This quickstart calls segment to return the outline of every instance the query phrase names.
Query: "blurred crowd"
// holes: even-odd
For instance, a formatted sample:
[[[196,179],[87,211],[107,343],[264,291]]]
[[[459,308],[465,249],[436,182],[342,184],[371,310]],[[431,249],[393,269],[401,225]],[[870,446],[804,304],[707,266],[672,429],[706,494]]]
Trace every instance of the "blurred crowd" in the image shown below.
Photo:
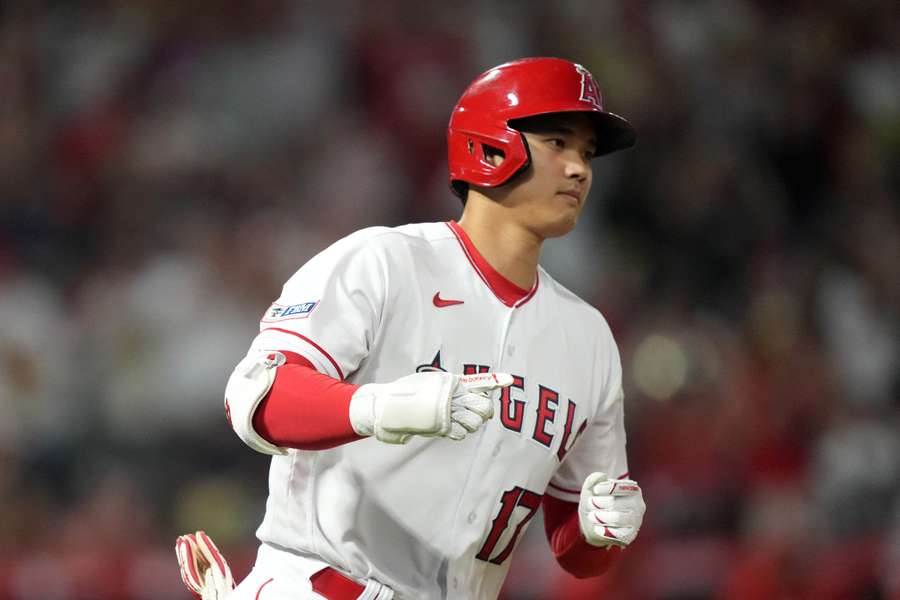
[[[636,148],[598,161],[589,204],[573,235],[550,243],[543,261],[549,272],[606,314],[622,350],[631,473],[643,486],[649,511],[641,535],[624,562],[605,578],[576,581],[555,566],[537,518],[518,549],[503,599],[899,599],[900,591],[900,201],[900,5],[890,0],[771,1],[458,0],[454,2],[233,0],[180,2],[11,0],[0,9],[0,600],[185,599],[172,549],[176,534],[203,528],[223,546],[239,578],[249,570],[265,499],[268,459],[245,448],[224,422],[221,400],[225,379],[255,333],[259,317],[293,271],[330,242],[360,227],[455,219],[461,208],[447,187],[444,132],[452,105],[468,82],[487,67],[526,55],[553,55],[577,60],[595,72],[609,109],[628,118],[640,134]]]

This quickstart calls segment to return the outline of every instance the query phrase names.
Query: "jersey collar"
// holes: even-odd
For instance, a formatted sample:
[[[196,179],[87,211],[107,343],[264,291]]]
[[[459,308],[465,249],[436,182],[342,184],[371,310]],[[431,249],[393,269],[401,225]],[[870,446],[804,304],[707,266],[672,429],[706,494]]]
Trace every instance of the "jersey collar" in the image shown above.
[[[516,308],[525,304],[535,295],[539,284],[539,274],[535,273],[535,282],[530,290],[522,288],[510,281],[494,269],[478,251],[467,234],[456,221],[451,220],[446,224],[457,239],[465,255],[476,272],[496,297],[505,305],[512,308]]]

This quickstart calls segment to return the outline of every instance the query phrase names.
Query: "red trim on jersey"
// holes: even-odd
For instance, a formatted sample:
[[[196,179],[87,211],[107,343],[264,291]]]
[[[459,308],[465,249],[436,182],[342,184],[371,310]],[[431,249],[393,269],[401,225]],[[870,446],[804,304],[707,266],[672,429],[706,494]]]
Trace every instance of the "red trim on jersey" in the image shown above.
[[[535,294],[539,285],[539,274],[535,273],[535,282],[530,290],[523,289],[507,279],[493,268],[484,257],[480,254],[468,235],[457,222],[449,220],[446,224],[457,239],[464,253],[476,272],[498,299],[507,306],[514,308],[521,306],[530,300]]]
[[[312,590],[321,597],[331,600],[357,600],[365,590],[366,587],[345,576],[331,567],[327,567],[310,576],[309,579],[311,583]]]
[[[270,578],[261,585],[256,594],[255,599],[255,600],[259,600],[261,594],[264,587],[265,587],[269,584],[274,580],[274,578]]]
[[[543,509],[545,525],[545,532],[553,553],[560,566],[577,578],[595,577],[603,574],[612,566],[621,552],[619,547],[601,548],[588,544],[581,532],[579,523],[578,504],[565,501],[545,495],[543,499]]]
[[[349,407],[351,398],[359,386],[341,382],[328,375],[318,372],[307,358],[293,352],[281,351],[287,357],[287,363],[278,368],[271,390],[257,408],[253,416],[253,428],[260,436],[277,446],[311,450],[323,450],[362,439],[353,429],[349,419]]]
[[[293,335],[302,339],[311,345],[324,355],[331,363],[333,365],[341,380],[345,379],[343,372],[333,357],[324,349],[312,340],[297,332],[281,328],[273,327],[261,329],[261,332],[270,330],[277,331]]]

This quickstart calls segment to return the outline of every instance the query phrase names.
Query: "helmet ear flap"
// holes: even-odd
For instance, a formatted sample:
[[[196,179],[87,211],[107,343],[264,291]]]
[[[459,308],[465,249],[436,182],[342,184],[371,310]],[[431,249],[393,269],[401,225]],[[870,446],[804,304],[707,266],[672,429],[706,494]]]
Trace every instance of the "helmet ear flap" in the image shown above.
[[[521,143],[521,147],[523,148],[525,157],[524,160],[518,168],[509,178],[509,181],[519,176],[520,174],[525,172],[532,165],[532,158],[529,145],[523,132],[518,132]]]
[[[505,142],[503,147],[497,147],[490,144],[482,143],[482,151],[486,162],[495,168],[495,180],[487,187],[496,187],[508,183],[520,174],[524,172],[530,167],[532,159],[526,137],[521,131],[515,130],[516,136]],[[502,159],[499,164],[495,165],[487,158],[490,154],[494,156],[500,155]],[[504,149],[509,149],[509,157]]]
[[[470,137],[467,140],[467,149],[470,156],[477,159],[482,163],[489,167],[498,168],[506,159],[506,153],[502,148],[486,143],[476,143],[474,139]],[[457,180],[451,181],[451,188],[456,195],[465,201],[469,187],[467,182]],[[526,151],[528,150],[526,143]]]
[[[502,132],[488,135],[471,131],[450,131],[448,137],[448,146],[452,164],[456,165],[456,176],[450,183],[455,194],[464,199],[468,187],[467,182],[486,187],[496,187],[506,182],[516,174],[528,167],[530,163],[530,153],[523,135],[519,132],[505,127]]]

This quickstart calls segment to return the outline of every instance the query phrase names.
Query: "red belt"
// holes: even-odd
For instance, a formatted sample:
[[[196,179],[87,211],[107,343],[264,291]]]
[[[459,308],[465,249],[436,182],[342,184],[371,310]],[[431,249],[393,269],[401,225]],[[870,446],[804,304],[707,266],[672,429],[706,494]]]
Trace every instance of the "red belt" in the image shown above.
[[[366,588],[359,584],[329,566],[310,576],[313,591],[329,600],[357,600]]]

